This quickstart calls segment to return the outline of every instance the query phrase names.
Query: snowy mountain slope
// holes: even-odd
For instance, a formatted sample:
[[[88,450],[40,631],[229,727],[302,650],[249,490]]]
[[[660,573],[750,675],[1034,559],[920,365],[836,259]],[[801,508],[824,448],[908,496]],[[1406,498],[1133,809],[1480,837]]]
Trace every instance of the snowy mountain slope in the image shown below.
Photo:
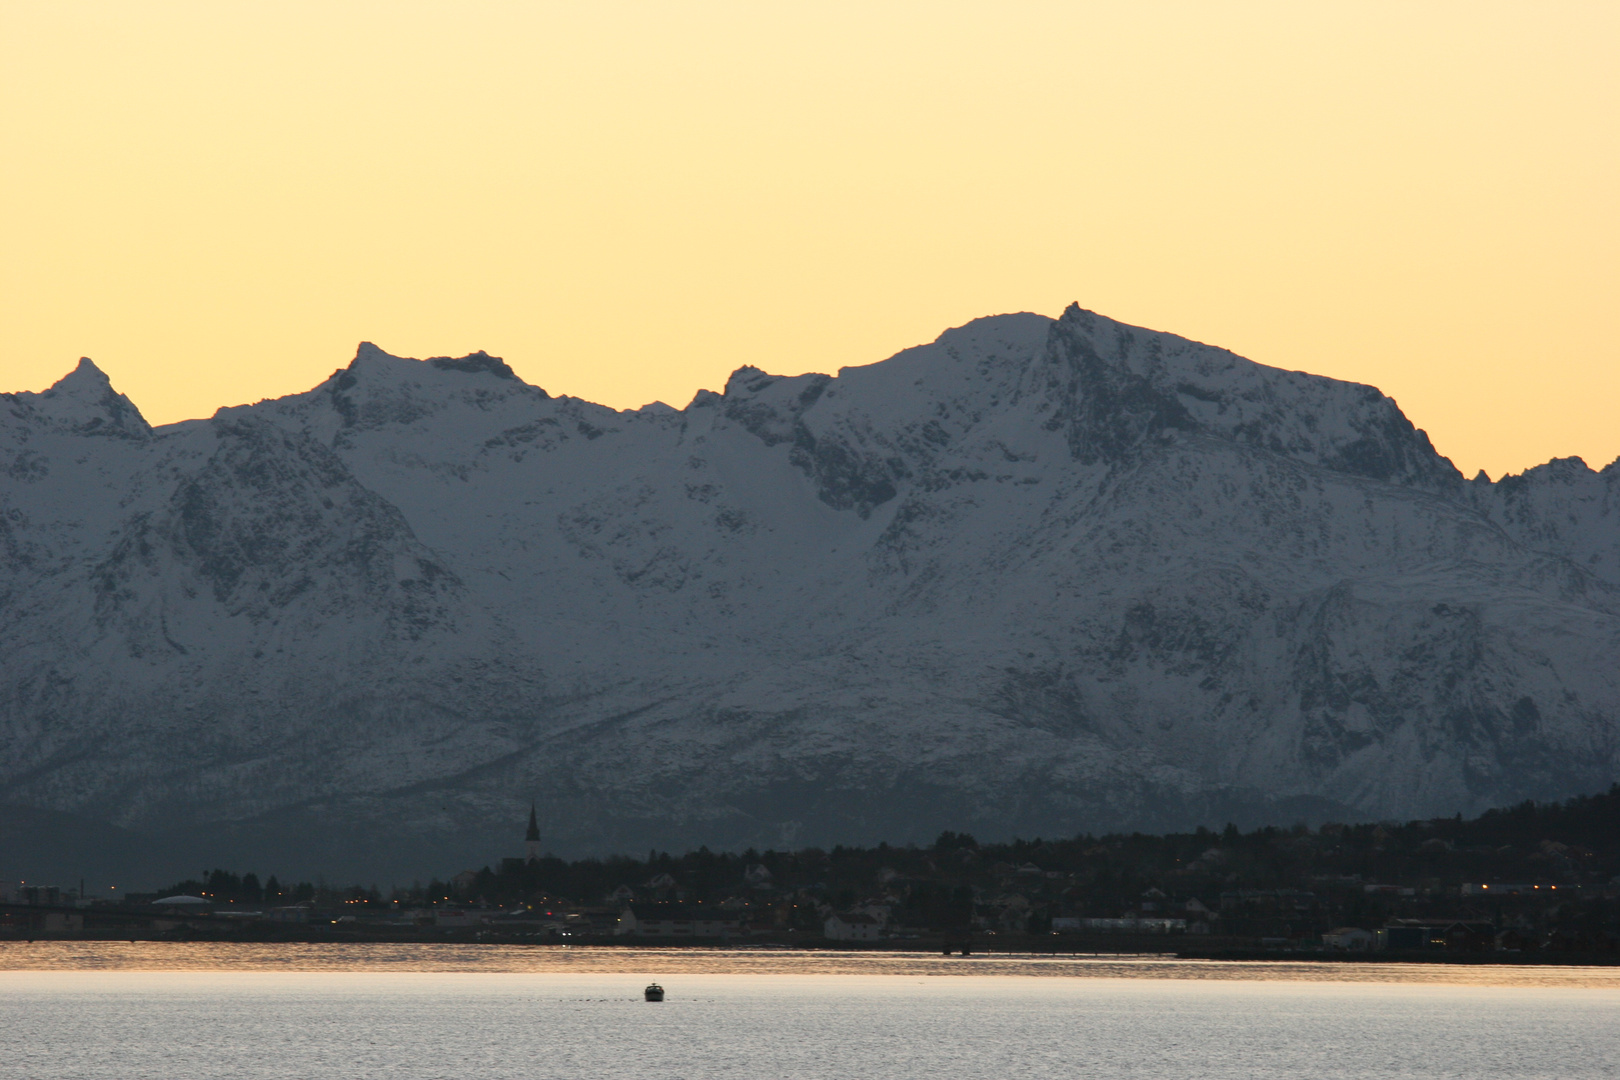
[[[491,859],[524,800],[539,799],[558,850],[923,839],[943,828],[1024,834],[1274,819],[1434,815],[1606,786],[1620,771],[1620,530],[1610,512],[1613,475],[1560,461],[1503,482],[1465,481],[1376,389],[1259,366],[1230,353],[1071,309],[1059,321],[1026,314],[982,319],[880,363],[827,375],[775,377],[750,366],[685,407],[618,412],[526,386],[496,357],[400,359],[363,344],[352,363],[309,392],[154,431],[88,361],[49,393],[0,398],[0,801],[158,834],[169,849],[373,865],[378,873],[420,873],[422,858]]]
[[[1473,483],[1475,505],[1513,537],[1531,548],[1561,553],[1583,569],[1611,584],[1620,584],[1620,460],[1595,473],[1579,457],[1555,460],[1493,484],[1480,479]]]

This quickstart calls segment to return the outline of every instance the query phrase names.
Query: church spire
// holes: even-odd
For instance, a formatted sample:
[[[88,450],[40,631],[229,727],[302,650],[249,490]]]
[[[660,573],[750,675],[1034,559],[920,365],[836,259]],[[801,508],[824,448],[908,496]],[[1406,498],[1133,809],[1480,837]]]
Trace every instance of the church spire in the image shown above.
[[[535,805],[531,801],[531,808],[526,835],[526,861],[530,863],[538,862],[541,857],[540,845],[541,841]]]

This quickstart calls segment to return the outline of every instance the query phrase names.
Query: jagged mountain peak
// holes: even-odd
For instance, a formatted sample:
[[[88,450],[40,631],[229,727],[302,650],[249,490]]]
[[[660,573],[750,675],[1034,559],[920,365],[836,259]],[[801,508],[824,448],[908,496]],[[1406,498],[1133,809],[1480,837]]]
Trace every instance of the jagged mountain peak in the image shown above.
[[[421,360],[393,355],[370,342],[361,342],[351,363],[331,376],[341,381],[345,373],[356,380],[365,374],[382,379],[422,377],[424,366],[443,372],[473,375],[486,374],[527,386],[503,359],[479,350],[461,357],[439,356]],[[544,395],[544,391],[537,387],[528,387]]]
[[[796,376],[783,376],[771,374],[753,365],[745,365],[736,369],[728,378],[721,396],[729,399],[757,395],[772,385],[785,380],[802,379],[827,378],[811,374]]]
[[[887,497],[908,476],[938,475],[941,453],[976,431],[1016,455],[1040,455],[1037,427],[1064,436],[1071,458],[1083,465],[1114,467],[1187,437],[1213,438],[1336,472],[1433,490],[1460,488],[1462,477],[1390,399],[1372,387],[1261,365],[1225,350],[1169,334],[1127,325],[1071,304],[1059,319],[1022,312],[977,319],[876,364],[842,367],[836,375],[777,376],[750,364],[734,371],[720,396],[699,392],[691,407],[723,406],[723,414],[770,445],[792,442],[801,468],[815,458],[839,473],[861,473],[866,489]],[[871,498],[851,503],[870,510]]]
[[[884,360],[839,367],[835,375],[810,372],[792,376],[775,374],[754,365],[739,366],[729,377],[721,397],[734,398],[770,393],[791,396],[812,385],[829,384],[826,389],[855,388],[870,399],[865,405],[876,408],[899,399],[943,393],[956,394],[988,391],[987,399],[1000,397],[1002,366],[1017,373],[1030,363],[1048,338],[1054,320],[1047,316],[1024,312],[981,317],[942,332],[934,341],[905,349]]]
[[[81,357],[73,371],[59,380],[46,392],[82,392],[81,388],[93,390],[98,393],[111,389],[111,383],[108,377],[90,357]]]
[[[1504,475],[1498,482],[1506,489],[1512,489],[1534,481],[1569,483],[1578,483],[1613,468],[1613,464],[1603,470],[1593,470],[1581,456],[1554,457],[1547,462],[1527,469],[1520,473]]]
[[[521,382],[515,372],[499,357],[492,356],[482,350],[459,358],[447,357],[432,357],[426,362],[441,370],[465,372],[471,374],[486,373],[501,378]]]
[[[1471,487],[1474,504],[1514,536],[1535,548],[1567,555],[1583,570],[1611,584],[1620,585],[1620,469],[1615,462],[1596,472],[1581,458],[1573,456],[1553,460],[1517,474],[1506,474],[1493,484],[1478,484]]]
[[[369,341],[361,341],[357,347],[355,357],[351,360],[350,367],[366,362],[383,362],[402,358],[396,357]]]
[[[392,355],[371,342],[361,342],[352,361],[310,391],[243,408],[259,408],[315,432],[328,441],[350,437],[357,432],[415,424],[447,412],[486,412],[526,408],[552,399],[546,391],[523,381],[502,359],[480,350],[460,357],[433,357],[425,360]]]
[[[38,416],[53,424],[65,427],[77,433],[143,438],[151,434],[150,426],[130,399],[114,389],[108,376],[88,357],[82,357],[74,369],[46,390],[38,394],[23,392],[11,396]]]
[[[1229,351],[1170,334],[1129,326],[1071,304],[1053,328],[1047,354],[1050,382],[1077,458],[1110,457],[1141,441],[1163,440],[1177,432],[1207,434],[1337,471],[1381,481],[1438,489],[1455,489],[1463,479],[1451,462],[1436,451],[1425,433],[1412,424],[1395,402],[1373,387],[1259,364]]]

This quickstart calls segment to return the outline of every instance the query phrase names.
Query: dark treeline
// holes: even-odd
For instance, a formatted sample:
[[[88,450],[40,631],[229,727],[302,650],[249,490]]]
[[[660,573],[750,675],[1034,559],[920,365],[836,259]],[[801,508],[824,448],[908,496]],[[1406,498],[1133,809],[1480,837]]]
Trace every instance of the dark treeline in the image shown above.
[[[679,856],[663,852],[572,861],[549,857],[530,863],[516,859],[383,894],[376,888],[293,885],[215,870],[203,879],[178,883],[170,890],[247,903],[342,903],[359,906],[456,904],[585,907],[663,901],[741,906],[780,926],[815,925],[824,913],[867,903],[887,904],[896,925],[926,927],[978,926],[1040,932],[1056,917],[1113,917],[1187,911],[1188,900],[1225,915],[1220,932],[1294,933],[1310,925],[1375,925],[1390,917],[1523,918],[1527,902],[1473,897],[1460,888],[1465,883],[1540,883],[1549,887],[1536,902],[1544,927],[1572,919],[1590,932],[1620,931],[1620,902],[1611,897],[1620,883],[1620,784],[1607,792],[1554,804],[1525,803],[1479,816],[1398,823],[1197,831],[1165,835],[1124,834],[982,844],[966,833],[945,832],[930,846],[712,852],[705,847]]]

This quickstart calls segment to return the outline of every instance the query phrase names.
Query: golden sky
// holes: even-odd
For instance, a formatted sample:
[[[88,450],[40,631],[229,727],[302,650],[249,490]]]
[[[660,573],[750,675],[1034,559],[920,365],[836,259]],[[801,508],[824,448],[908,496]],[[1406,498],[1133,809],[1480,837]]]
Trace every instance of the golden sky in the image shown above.
[[[1276,2],[963,3],[322,0],[0,0],[0,390],[42,389],[89,354],[155,423],[308,388],[348,361],[360,339],[416,357],[488,349],[545,389],[629,408],[660,398],[678,407],[746,362],[783,374],[872,362],[977,316],[1026,309],[1056,315],[1071,299],[1109,316],[1228,347],[1259,362],[1379,385],[1466,471],[1499,474],[1575,453],[1597,468],[1620,456],[1620,344],[1620,3]]]

